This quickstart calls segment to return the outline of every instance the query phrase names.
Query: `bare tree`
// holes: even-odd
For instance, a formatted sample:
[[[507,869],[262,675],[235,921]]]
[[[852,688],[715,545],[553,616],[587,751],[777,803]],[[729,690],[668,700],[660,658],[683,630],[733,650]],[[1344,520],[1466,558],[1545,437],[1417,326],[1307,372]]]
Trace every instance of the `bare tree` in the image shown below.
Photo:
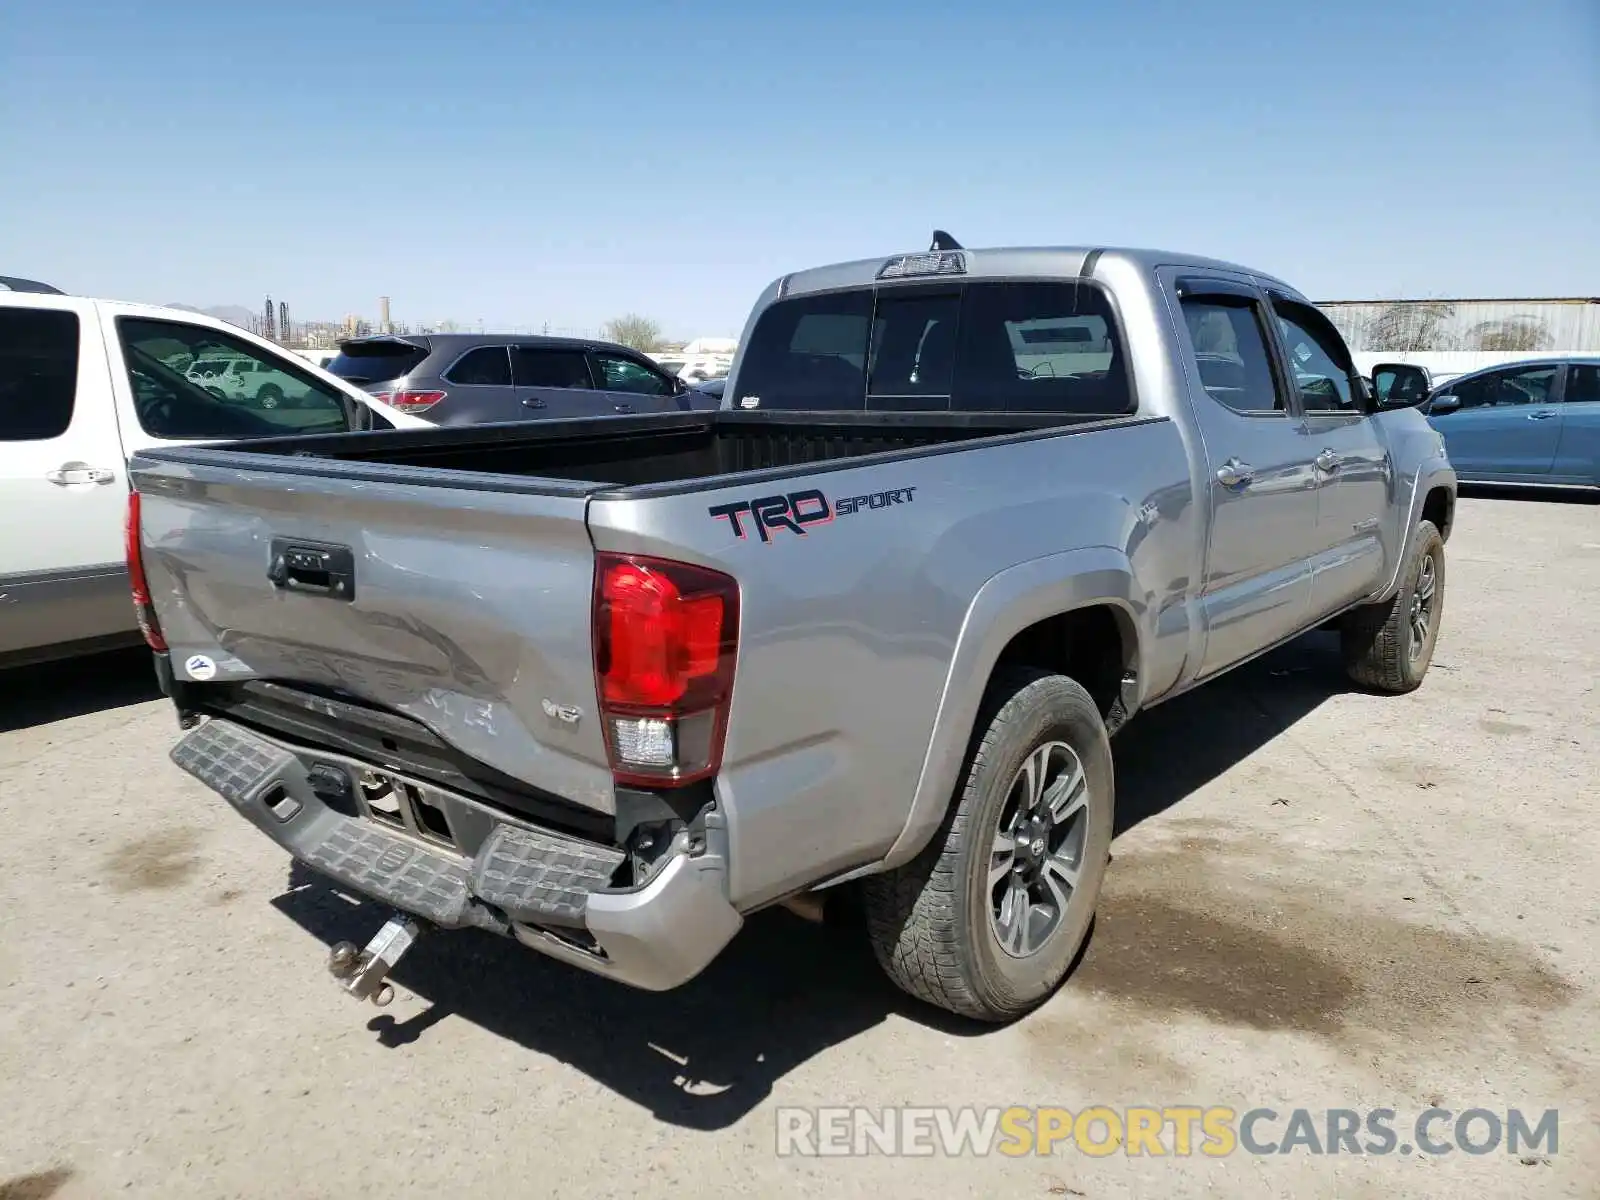
[[[461,327],[459,323],[453,319],[447,319],[439,323],[438,330],[441,333],[455,333],[460,331]]]
[[[602,328],[602,334],[605,339],[642,352],[649,352],[656,349],[661,339],[661,328],[655,320],[635,314],[628,314],[608,321]]]
[[[1536,317],[1519,315],[1479,323],[1472,328],[1467,337],[1468,342],[1483,351],[1526,352],[1548,349],[1551,339],[1543,324]]]
[[[1368,322],[1365,331],[1365,350],[1378,352],[1389,352],[1451,349],[1443,329],[1455,315],[1455,306],[1446,302],[1431,301],[1407,303],[1390,303]]]

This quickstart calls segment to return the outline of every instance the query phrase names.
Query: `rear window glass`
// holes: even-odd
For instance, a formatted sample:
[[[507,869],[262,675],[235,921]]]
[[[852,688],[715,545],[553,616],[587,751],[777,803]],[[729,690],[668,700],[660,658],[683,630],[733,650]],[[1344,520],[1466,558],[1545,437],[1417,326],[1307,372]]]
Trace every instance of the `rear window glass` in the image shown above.
[[[738,380],[739,389],[732,406],[767,409],[863,409],[865,401],[866,361],[873,308],[873,294],[865,290],[782,301],[766,309],[753,330]]]
[[[1133,404],[1108,299],[1098,287],[1071,283],[994,283],[969,284],[963,305],[961,346],[958,351],[953,408],[968,411],[1054,412],[1109,415],[1131,412]]]
[[[1113,313],[1103,290],[1089,284],[1038,282],[975,282],[955,287],[887,287],[781,301],[764,312],[753,330],[732,406],[746,408],[1012,412],[1111,415],[1130,413],[1135,407]]]
[[[6,307],[0,309],[0,442],[41,441],[62,436],[70,426],[73,413],[79,353],[79,328],[77,315],[66,311]]]
[[[396,341],[346,343],[325,368],[331,373],[353,383],[387,382],[407,375],[427,357],[427,351],[411,344]]]

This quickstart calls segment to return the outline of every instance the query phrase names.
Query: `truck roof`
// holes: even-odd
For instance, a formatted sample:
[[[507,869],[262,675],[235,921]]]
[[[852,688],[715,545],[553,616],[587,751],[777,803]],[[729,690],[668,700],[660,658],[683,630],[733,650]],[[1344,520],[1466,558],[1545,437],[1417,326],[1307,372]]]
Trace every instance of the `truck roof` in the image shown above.
[[[1256,277],[1298,295],[1298,290],[1272,275],[1239,264],[1188,253],[1142,248],[1076,246],[1036,247],[962,248],[955,252],[965,256],[966,266],[962,278],[1046,277],[1069,278],[1080,275],[1090,258],[1121,260],[1133,266],[1152,270],[1160,266],[1181,266],[1221,270]],[[779,283],[779,293],[784,296],[875,284],[884,265],[892,259],[930,254],[939,251],[919,250],[804,269],[785,276]],[[907,275],[908,282],[931,277]]]

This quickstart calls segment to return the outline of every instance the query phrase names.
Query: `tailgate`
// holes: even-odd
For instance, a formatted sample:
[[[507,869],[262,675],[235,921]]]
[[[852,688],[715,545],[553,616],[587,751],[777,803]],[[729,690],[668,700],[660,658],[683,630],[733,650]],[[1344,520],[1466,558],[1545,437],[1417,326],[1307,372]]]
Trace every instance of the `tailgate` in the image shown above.
[[[182,450],[136,455],[129,472],[140,495],[143,559],[153,601],[177,679],[201,685],[261,679],[329,692],[412,718],[460,752],[531,787],[600,812],[614,811],[614,794],[596,707],[590,630],[593,560],[582,485],[301,459],[224,451]]]

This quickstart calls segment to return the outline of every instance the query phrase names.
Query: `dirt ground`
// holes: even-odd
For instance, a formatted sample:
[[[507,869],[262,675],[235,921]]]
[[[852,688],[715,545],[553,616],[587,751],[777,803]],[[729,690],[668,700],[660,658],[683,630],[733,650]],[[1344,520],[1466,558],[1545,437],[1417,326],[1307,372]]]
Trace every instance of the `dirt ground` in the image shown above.
[[[485,935],[426,937],[396,973],[401,995],[383,1012],[342,997],[323,969],[331,941],[370,936],[383,916],[320,885],[165,758],[178,730],[139,653],[0,677],[0,1200],[121,1196],[179,1197],[761,1195],[1045,1197],[1600,1196],[1600,505],[1500,497],[1463,499],[1448,555],[1444,629],[1431,676],[1414,696],[1384,700],[1347,689],[1327,635],[1315,635],[1136,721],[1116,740],[1120,832],[1095,935],[1078,973],[1042,1011],[1007,1029],[976,1028],[921,1007],[884,983],[856,938],[779,913],[760,915],[702,979],[665,996],[626,991]],[[1424,1108],[1560,1111],[1557,1154],[1127,1156],[778,1157],[778,1106],[1125,1105],[1395,1109],[1400,1130]]]

